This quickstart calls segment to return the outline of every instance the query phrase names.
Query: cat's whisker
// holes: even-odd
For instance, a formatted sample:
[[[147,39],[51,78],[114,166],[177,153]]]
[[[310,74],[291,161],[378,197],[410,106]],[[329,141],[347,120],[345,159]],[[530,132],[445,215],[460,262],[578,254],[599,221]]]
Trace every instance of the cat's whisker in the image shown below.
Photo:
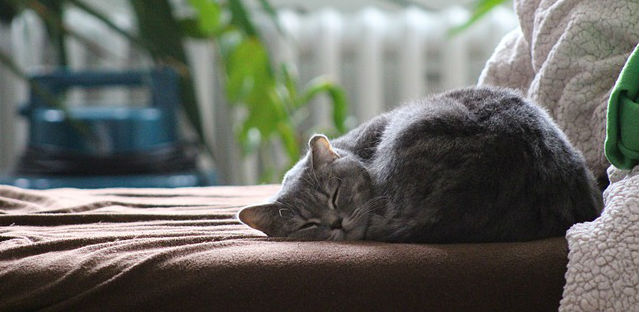
[[[377,210],[383,207],[383,204],[387,198],[383,196],[379,196],[373,198],[368,201],[362,206],[355,209],[352,213],[349,219],[353,221],[350,222],[359,222],[361,218],[365,217],[372,212]]]
[[[313,188],[317,186],[317,185],[316,181],[315,181],[309,177],[304,177],[304,176],[302,177],[304,181],[312,187],[313,187]]]
[[[319,180],[315,171],[316,170],[311,170],[311,176],[314,180],[315,183],[311,185],[314,185],[316,187],[320,185]]]
[[[278,200],[275,200],[274,202],[280,205],[281,205],[287,209],[292,210],[294,210],[292,205],[291,205],[287,203],[282,202]]]

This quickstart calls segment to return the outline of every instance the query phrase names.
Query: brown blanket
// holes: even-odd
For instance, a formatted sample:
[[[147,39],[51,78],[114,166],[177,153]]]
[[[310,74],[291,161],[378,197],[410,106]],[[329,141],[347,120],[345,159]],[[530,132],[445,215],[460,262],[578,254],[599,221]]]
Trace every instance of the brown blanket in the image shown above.
[[[301,242],[269,239],[236,221],[233,216],[241,206],[262,201],[277,190],[277,186],[192,188],[184,189],[114,189],[92,190],[61,189],[35,192],[0,185],[0,311],[246,311],[253,310],[298,311],[389,310],[470,311],[556,311],[562,293],[567,251],[565,239],[559,238],[524,243],[443,245],[390,244],[367,242]]]

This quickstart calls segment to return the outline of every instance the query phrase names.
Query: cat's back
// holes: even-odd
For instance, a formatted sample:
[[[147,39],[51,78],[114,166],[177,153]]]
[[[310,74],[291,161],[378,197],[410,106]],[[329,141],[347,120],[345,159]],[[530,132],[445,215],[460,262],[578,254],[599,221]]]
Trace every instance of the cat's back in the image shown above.
[[[514,90],[502,88],[482,87],[484,88],[468,88],[455,90],[413,102],[400,108],[393,112],[394,122],[393,126],[403,128],[425,126],[423,130],[433,134],[468,135],[482,133],[502,133],[508,135],[525,135],[534,128],[555,127],[549,116],[540,108],[527,101]]]
[[[513,90],[497,88],[467,88],[448,92],[407,105],[392,112],[390,121],[377,151],[373,171],[378,187],[398,207],[403,207],[402,214],[410,215],[424,223],[419,231],[408,235],[419,241],[461,241],[522,240],[557,235],[575,222],[590,220],[596,216],[601,200],[592,178],[580,153],[576,151],[544,110],[529,102]],[[450,220],[431,227],[428,220]],[[499,220],[499,226],[487,228],[486,224]],[[458,221],[469,217],[469,223]]]
[[[484,87],[482,88],[471,88],[455,90],[440,95],[440,99],[434,99],[434,102],[442,102],[442,99],[451,99],[457,105],[464,107],[470,119],[483,130],[489,132],[503,132],[507,134],[520,135],[529,135],[528,131],[533,131],[532,135],[541,135],[534,129],[547,130],[549,135],[563,135],[558,129],[552,120],[545,111],[522,97],[517,91],[504,88]]]
[[[406,105],[391,113],[391,118],[379,148],[377,156],[396,162],[405,163],[407,167],[416,162],[436,162],[460,167],[470,171],[499,167],[524,167],[531,173],[547,175],[587,170],[583,157],[571,144],[546,111],[527,100],[514,90],[503,88],[482,87],[476,88],[458,89]],[[390,153],[396,157],[388,157]]]
[[[507,148],[510,152],[503,156],[512,156],[527,153],[538,155],[546,147],[548,153],[562,152],[571,158],[578,157],[572,150],[570,144],[545,111],[524,99],[516,92],[510,89],[485,87],[483,88],[470,88],[454,90],[407,104],[391,112],[389,121],[379,147],[379,156],[385,157],[388,151],[414,151],[404,156],[418,158],[431,152],[424,154],[422,150],[445,152],[457,155],[463,153],[484,154],[486,160],[498,158]],[[566,148],[556,151],[549,148],[561,145]]]

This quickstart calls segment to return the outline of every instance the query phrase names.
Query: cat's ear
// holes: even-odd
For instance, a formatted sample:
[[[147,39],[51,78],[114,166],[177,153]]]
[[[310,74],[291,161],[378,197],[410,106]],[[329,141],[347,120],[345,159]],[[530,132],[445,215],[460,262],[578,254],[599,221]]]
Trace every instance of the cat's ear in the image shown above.
[[[286,214],[291,212],[286,209],[283,209],[277,204],[270,203],[244,207],[238,214],[238,218],[240,221],[253,228],[263,232],[269,236],[285,236],[284,225],[285,219],[289,216]]]
[[[332,162],[336,159],[340,157],[333,149],[327,137],[321,134],[315,134],[309,141],[309,147],[312,155],[311,158],[313,168],[318,168],[322,165],[327,164]]]

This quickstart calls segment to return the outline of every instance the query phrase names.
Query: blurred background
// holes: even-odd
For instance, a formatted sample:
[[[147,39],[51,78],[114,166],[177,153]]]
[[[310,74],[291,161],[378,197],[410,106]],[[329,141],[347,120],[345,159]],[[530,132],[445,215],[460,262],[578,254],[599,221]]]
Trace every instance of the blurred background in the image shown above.
[[[503,35],[518,26],[510,1],[499,0],[341,1],[263,0],[199,0],[0,0],[0,182],[29,188],[70,187],[167,187],[278,182],[283,174],[299,157],[310,134],[317,132],[337,136],[369,118],[409,100],[448,89],[476,84],[481,69]]]

